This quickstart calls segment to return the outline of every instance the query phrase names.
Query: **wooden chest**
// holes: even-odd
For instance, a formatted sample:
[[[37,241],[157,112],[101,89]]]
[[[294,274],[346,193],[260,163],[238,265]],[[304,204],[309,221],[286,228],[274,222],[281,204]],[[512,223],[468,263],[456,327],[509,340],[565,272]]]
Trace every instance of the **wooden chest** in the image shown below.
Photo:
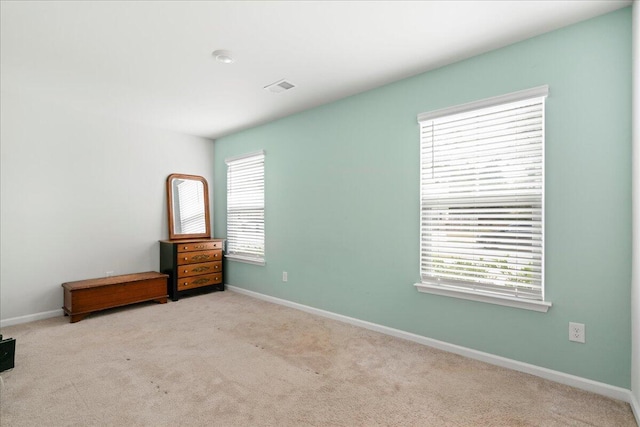
[[[160,242],[160,268],[161,272],[169,275],[168,290],[169,297],[176,302],[183,292],[198,288],[206,288],[216,290],[224,290],[223,277],[223,247],[224,239],[191,239],[187,240],[168,240]]]
[[[156,272],[147,272],[92,279],[63,283],[64,295],[64,304],[63,308],[65,315],[69,315],[71,323],[79,321],[92,312],[151,300],[161,303],[167,303],[167,275]]]

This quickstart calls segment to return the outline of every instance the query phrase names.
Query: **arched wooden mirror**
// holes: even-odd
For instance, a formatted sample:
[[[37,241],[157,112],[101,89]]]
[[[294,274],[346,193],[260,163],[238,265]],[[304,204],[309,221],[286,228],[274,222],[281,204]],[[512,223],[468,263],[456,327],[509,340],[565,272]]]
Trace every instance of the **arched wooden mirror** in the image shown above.
[[[179,174],[172,174],[168,176],[166,184],[168,207],[169,236],[170,240],[178,239],[211,238],[210,224],[208,188],[206,179],[202,176]]]

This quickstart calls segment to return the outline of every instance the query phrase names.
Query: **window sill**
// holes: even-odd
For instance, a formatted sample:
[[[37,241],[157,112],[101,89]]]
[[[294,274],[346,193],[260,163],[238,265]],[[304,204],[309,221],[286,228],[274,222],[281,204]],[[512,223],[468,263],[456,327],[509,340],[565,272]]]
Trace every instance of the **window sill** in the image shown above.
[[[229,260],[234,261],[246,263],[250,264],[263,266],[267,264],[266,263],[264,259],[255,258],[239,256],[237,255],[225,255],[225,258]]]
[[[507,297],[502,297],[483,294],[478,292],[468,291],[462,291],[444,288],[440,286],[431,285],[423,283],[415,283],[414,285],[419,292],[451,297],[494,304],[517,308],[542,312],[547,312],[552,305],[552,302],[530,300]]]

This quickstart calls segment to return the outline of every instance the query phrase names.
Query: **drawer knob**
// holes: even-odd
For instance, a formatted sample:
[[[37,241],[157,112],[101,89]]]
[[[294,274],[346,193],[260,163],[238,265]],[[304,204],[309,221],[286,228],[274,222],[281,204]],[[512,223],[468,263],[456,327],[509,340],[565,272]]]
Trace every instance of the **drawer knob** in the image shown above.
[[[188,249],[188,246],[184,246],[183,249],[186,250]]]
[[[188,260],[187,256],[186,258],[185,256],[184,260]]]

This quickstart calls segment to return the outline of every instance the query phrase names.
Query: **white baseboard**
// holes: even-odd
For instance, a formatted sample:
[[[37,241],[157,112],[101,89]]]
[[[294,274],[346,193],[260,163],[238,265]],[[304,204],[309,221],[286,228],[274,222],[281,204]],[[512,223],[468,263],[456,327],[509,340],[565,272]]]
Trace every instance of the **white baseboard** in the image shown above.
[[[526,363],[426,337],[362,320],[312,307],[233,286],[225,285],[228,290],[270,302],[342,322],[442,350],[485,362],[536,376],[629,403],[639,426],[640,424],[640,403],[630,390]],[[0,328],[63,315],[63,309],[49,311],[0,320]]]
[[[0,320],[0,327],[6,327],[29,322],[55,317],[63,315],[63,310],[61,309],[27,315]]]
[[[637,398],[634,394],[630,392],[630,400],[629,402],[633,412],[636,419],[637,424],[640,426],[640,403]]]
[[[428,346],[492,364],[529,374],[591,392],[629,403],[632,407],[637,421],[640,425],[640,409],[637,401],[630,390],[565,373],[514,360],[434,339],[373,323],[342,315],[259,293],[234,286],[226,285],[228,290],[270,302],[343,322],[399,338],[404,339]]]

